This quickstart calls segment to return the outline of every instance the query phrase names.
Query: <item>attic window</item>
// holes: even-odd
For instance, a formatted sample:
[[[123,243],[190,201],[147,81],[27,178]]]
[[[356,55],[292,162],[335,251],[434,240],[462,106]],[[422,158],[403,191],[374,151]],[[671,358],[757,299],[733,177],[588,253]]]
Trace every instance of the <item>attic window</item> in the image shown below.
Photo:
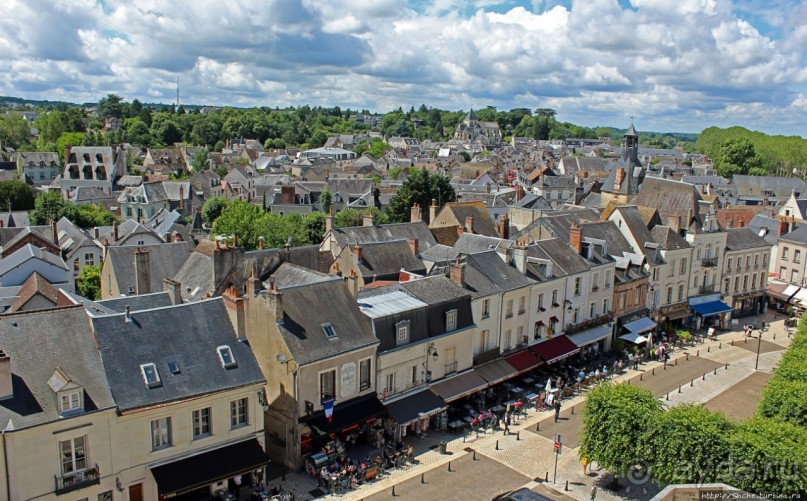
[[[217,346],[217,352],[221,361],[222,365],[225,369],[237,366],[237,364],[232,353],[231,348],[227,345]]]
[[[181,373],[181,370],[179,365],[178,362],[169,362],[168,365],[169,369],[172,374],[176,375]]]
[[[322,324],[322,328],[325,334],[327,339],[336,339],[337,335],[334,328],[330,322],[328,323]]]
[[[149,388],[158,387],[162,385],[160,377],[157,369],[154,363],[140,364],[140,368],[145,382]]]
[[[72,391],[74,392],[64,393],[60,395],[60,413],[63,414],[83,409],[82,400],[82,391]]]
[[[135,287],[133,286],[129,286],[128,289],[128,293],[130,294],[134,294],[135,292]]]

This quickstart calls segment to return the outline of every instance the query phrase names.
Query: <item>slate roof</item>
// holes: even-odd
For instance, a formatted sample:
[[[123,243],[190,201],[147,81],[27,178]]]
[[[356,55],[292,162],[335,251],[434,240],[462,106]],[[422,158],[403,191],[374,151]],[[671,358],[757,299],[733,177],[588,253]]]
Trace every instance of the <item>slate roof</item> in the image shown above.
[[[696,186],[690,184],[672,180],[653,177],[647,177],[640,187],[638,195],[634,198],[633,203],[637,205],[656,208],[661,216],[662,223],[669,226],[669,217],[681,215],[681,228],[689,228],[691,221],[686,221],[687,213],[694,219],[699,219],[699,202],[701,198]]]
[[[786,234],[779,237],[779,241],[785,241],[798,243],[803,244],[807,244],[807,224],[801,224],[793,230]]]
[[[650,231],[645,224],[641,213],[636,206],[624,206],[615,209],[622,215],[628,230],[633,237],[639,247],[636,251],[646,255],[655,254],[654,250],[645,246],[644,243],[654,243],[653,237]]]
[[[333,276],[290,263],[283,263],[271,276],[274,280],[275,286],[279,288],[283,288],[335,280],[339,281],[343,280],[337,276]]]
[[[726,229],[727,237],[726,250],[731,251],[760,248],[769,248],[773,245],[763,238],[757,235],[753,230],[746,227],[741,228],[732,228]]]
[[[760,236],[770,243],[776,244],[780,236],[779,231],[780,229],[779,220],[761,213],[754,216],[748,223],[747,227],[751,229],[759,236]]]
[[[416,273],[425,273],[425,266],[421,260],[413,254],[407,240],[395,240],[382,242],[368,242],[361,245],[362,260],[357,263],[364,279],[368,279],[375,275],[382,276],[397,275],[401,269]],[[352,248],[347,248],[342,252],[352,252]]]
[[[544,210],[549,211],[554,210],[543,196],[527,193],[517,202],[516,202],[510,206],[519,208],[537,210]]]
[[[425,250],[437,243],[428,226],[424,221],[379,225],[336,228],[332,229],[331,234],[341,248],[348,244],[385,241],[411,238],[418,239],[419,248]]]
[[[540,271],[536,263],[528,261],[527,269],[532,277],[540,281],[548,280],[585,272],[590,269],[591,265],[587,260],[575,252],[573,248],[567,243],[557,238],[547,239],[532,243],[527,246],[527,253],[529,257],[552,261],[552,276],[547,276]]]
[[[15,313],[0,317],[0,347],[11,358],[13,397],[0,400],[0,426],[19,429],[59,420],[57,401],[48,381],[59,367],[75,383],[84,387],[85,413],[116,407],[93,338],[84,308],[78,306],[64,308]]]
[[[16,235],[3,245],[3,250],[12,248],[21,240],[30,235],[36,238],[44,240],[46,245],[50,246],[55,252],[59,247],[58,243],[54,243],[50,231],[46,236],[41,232],[32,231],[32,228],[28,227],[23,227]]]
[[[607,244],[606,251],[612,256],[623,257],[628,254],[635,254],[633,249],[614,223],[610,221],[602,222],[587,222],[581,225],[583,240],[584,243],[587,238],[591,238],[603,241]]]
[[[331,280],[310,284],[279,288],[282,295],[283,321],[278,327],[283,338],[293,358],[300,365],[308,364],[344,353],[372,346],[378,344],[369,319],[360,311],[356,302],[349,292],[345,283],[340,280]],[[328,339],[321,326],[326,323],[332,323],[337,338]]]
[[[400,283],[401,288],[417,299],[426,303],[432,305],[453,301],[457,299],[470,296],[469,292],[465,290],[453,280],[445,276],[441,275],[422,278]]]
[[[118,290],[125,294],[129,287],[135,287],[136,281],[134,266],[134,254],[139,249],[149,252],[150,284],[150,291],[161,291],[163,287],[163,279],[174,277],[188,258],[190,254],[190,249],[187,241],[161,244],[138,246],[108,246],[104,266],[111,266],[118,285]]]
[[[475,298],[514,290],[532,285],[534,281],[528,278],[512,266],[507,264],[496,251],[492,250],[467,256],[465,263],[465,287]]]
[[[181,284],[183,299],[185,301],[197,301],[204,298],[208,292],[212,293],[214,291],[213,278],[213,259],[208,255],[198,252],[198,246],[196,251],[191,253],[186,261],[173,277],[173,279]]]
[[[600,217],[598,213],[591,209],[577,209],[573,210],[564,210],[545,213],[539,218],[525,227],[516,234],[511,236],[512,240],[517,241],[527,234],[533,237],[537,236],[539,228],[541,238],[559,238],[567,242],[569,241],[569,233],[572,223],[575,222],[579,224],[583,221],[599,221]]]
[[[27,227],[31,225],[28,211],[14,211],[8,212],[0,213],[0,220],[2,223],[4,228],[19,227],[17,228]]]
[[[199,302],[131,312],[131,321],[126,321],[125,314],[99,316],[91,320],[112,393],[121,411],[176,401],[233,389],[266,381],[247,343],[237,340],[222,297]],[[155,363],[162,385],[150,388],[145,384],[140,365]],[[217,346],[229,345],[237,365],[231,368],[224,368],[217,352]],[[181,371],[174,375],[167,364],[177,362]]]
[[[735,175],[732,179],[732,185],[736,186],[737,197],[751,197],[760,198],[764,197],[764,192],[768,191],[772,192],[774,197],[781,198],[788,198],[794,191],[797,198],[807,190],[807,183],[799,178],[788,178],[772,176],[761,176]]]
[[[0,261],[0,276],[4,275],[11,270],[22,264],[30,259],[37,259],[50,264],[56,267],[65,270],[69,269],[62,258],[51,253],[40,249],[29,243],[21,247],[11,254],[3,257]]]
[[[120,203],[128,202],[133,203],[140,203],[138,199],[142,198],[144,203],[150,204],[167,201],[168,197],[163,182],[159,181],[140,184],[139,186],[125,188],[122,193],[118,196],[117,201]]]
[[[653,241],[658,244],[661,249],[668,250],[672,250],[690,247],[690,244],[682,237],[668,226],[658,225],[652,228],[651,233],[653,237]]]
[[[153,292],[153,293],[101,300],[96,301],[97,304],[108,309],[113,312],[118,313],[124,313],[126,306],[129,306],[131,311],[149,309],[173,305],[172,304],[168,291]]]
[[[449,202],[444,205],[437,217],[438,220],[443,211],[449,212],[457,222],[459,226],[465,226],[467,217],[473,217],[473,233],[489,236],[499,236],[488,210],[482,202]]]
[[[23,282],[17,294],[19,298],[15,302],[11,307],[12,311],[17,311],[22,307],[38,293],[47,299],[55,305],[58,298],[58,288],[55,287],[37,272],[34,272]]]

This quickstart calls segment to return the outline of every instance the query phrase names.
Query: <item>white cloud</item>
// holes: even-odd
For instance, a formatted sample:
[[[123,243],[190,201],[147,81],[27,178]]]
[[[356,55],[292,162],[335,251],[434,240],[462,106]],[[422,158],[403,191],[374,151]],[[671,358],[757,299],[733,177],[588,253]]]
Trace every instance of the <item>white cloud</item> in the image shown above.
[[[730,124],[733,115],[739,124],[775,130],[793,126],[795,132],[807,118],[803,86],[807,79],[805,60],[807,4],[796,0],[631,0],[631,8],[623,8],[617,0],[573,0],[569,8],[557,0],[431,0],[245,0],[223,3],[219,0],[105,0],[103,7],[93,0],[6,0],[5,10],[15,14],[0,19],[0,93],[22,97],[93,101],[112,91],[129,98],[172,101],[176,76],[180,78],[184,103],[249,105],[284,104],[336,105],[381,110],[421,104],[454,109],[484,106],[556,108],[559,118],[587,125],[624,125],[630,115],[644,117],[647,128],[697,131],[715,122]]]

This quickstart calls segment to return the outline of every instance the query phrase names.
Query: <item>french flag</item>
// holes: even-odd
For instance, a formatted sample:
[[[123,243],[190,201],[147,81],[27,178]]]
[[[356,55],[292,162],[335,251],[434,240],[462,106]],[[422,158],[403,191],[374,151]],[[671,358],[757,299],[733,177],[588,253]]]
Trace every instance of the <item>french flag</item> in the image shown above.
[[[334,404],[334,399],[330,399],[323,402],[324,412],[327,419],[328,423],[332,423]]]

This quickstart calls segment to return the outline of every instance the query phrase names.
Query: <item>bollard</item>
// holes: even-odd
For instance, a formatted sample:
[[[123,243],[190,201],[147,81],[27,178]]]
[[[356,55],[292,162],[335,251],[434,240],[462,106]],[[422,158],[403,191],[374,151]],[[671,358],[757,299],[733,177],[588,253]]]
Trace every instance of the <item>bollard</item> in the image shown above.
[[[463,443],[466,443],[467,434],[464,431],[463,434]]]
[[[545,477],[545,482],[548,482],[548,472],[547,470]]]
[[[714,373],[714,375],[717,375],[717,368],[715,368]]]
[[[496,443],[495,450],[500,450],[499,447],[499,442],[497,439]]]
[[[686,360],[689,361],[689,354],[687,351],[686,356]]]
[[[520,431],[521,430],[517,431],[516,438],[517,441],[520,441]]]
[[[682,391],[682,385],[680,385],[679,384],[678,393],[681,393]]]
[[[666,395],[666,400],[669,401],[669,391]]]
[[[564,491],[569,491],[568,481],[568,479],[565,483]]]
[[[536,432],[540,432],[540,421],[539,421],[536,426]]]
[[[421,484],[426,484],[425,477],[425,473],[422,473],[421,476]]]
[[[731,343],[730,343],[733,348],[734,345],[734,341],[736,340],[731,340]]]
[[[699,357],[699,348],[696,353],[696,357]]]
[[[644,373],[640,374],[640,381],[643,381],[643,374]]]
[[[777,339],[776,338],[776,332],[774,332],[773,335],[773,340]]]
[[[719,349],[722,349],[722,340],[719,344]]]
[[[673,365],[677,366],[678,364],[678,358],[675,359],[675,364]]]
[[[395,486],[393,483],[392,490],[392,495],[393,497],[397,497],[396,490],[395,491]]]
[[[452,472],[451,463],[451,461],[449,461],[448,464],[448,472]]]
[[[707,349],[707,353],[710,353],[710,346],[708,346]]]
[[[573,416],[575,413],[575,406],[572,406],[571,413]]]
[[[725,365],[725,370],[727,370],[729,365],[727,361]]]
[[[652,370],[652,375],[655,375],[655,366]]]
[[[476,456],[476,450],[473,451],[473,456],[472,460],[474,461],[478,461],[477,457]]]
[[[694,379],[692,379],[690,385],[692,388],[694,385]]]
[[[706,373],[705,371],[703,374],[702,380],[704,380],[705,382]]]

